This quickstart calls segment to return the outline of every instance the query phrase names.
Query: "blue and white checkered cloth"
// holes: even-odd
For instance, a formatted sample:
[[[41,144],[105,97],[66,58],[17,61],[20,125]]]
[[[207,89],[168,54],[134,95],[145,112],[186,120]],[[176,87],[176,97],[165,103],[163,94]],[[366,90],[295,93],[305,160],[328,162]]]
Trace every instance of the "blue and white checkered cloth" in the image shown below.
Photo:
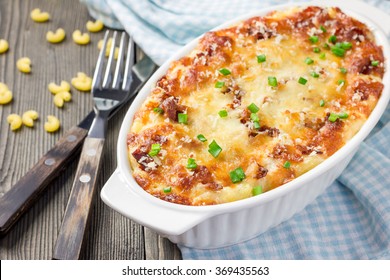
[[[287,221],[248,241],[218,249],[204,250],[180,247],[184,259],[390,259],[390,105],[374,130],[362,145],[349,165],[339,178],[320,196],[310,205]],[[92,16],[103,20],[106,25],[117,28],[125,28],[134,38],[136,42],[156,63],[161,64],[182,46],[194,38],[227,20],[254,10],[277,4],[281,4],[294,1],[272,0],[176,0],[80,0],[86,4]],[[364,0],[375,6],[390,15],[390,0]]]

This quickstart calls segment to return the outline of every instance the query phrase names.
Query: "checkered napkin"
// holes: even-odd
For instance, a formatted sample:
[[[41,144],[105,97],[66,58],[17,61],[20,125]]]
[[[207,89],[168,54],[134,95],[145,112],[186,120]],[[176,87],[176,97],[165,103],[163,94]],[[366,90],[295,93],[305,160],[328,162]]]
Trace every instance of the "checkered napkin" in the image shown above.
[[[235,245],[213,250],[202,250],[180,247],[184,259],[390,259],[390,105],[375,129],[361,146],[350,164],[338,179],[320,196],[310,205],[287,221],[248,241]],[[293,1],[273,0],[169,0],[80,0],[86,4],[92,16],[103,20],[106,25],[117,28],[125,28],[134,38],[136,42],[156,63],[161,64],[180,47],[206,31],[236,16],[272,5],[281,4]],[[371,4],[390,14],[390,0],[365,0]]]

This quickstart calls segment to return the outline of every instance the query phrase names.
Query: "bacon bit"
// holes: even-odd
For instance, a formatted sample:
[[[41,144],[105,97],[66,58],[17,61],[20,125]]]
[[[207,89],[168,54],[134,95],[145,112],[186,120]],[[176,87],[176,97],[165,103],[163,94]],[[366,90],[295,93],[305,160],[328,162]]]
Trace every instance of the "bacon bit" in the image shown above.
[[[382,78],[384,74],[384,67],[373,67],[370,61],[375,60],[379,61],[379,64],[383,63],[384,59],[382,48],[373,43],[374,42],[366,41],[361,43],[359,49],[354,50],[351,55],[346,58],[346,63],[348,66],[348,73],[358,73],[367,75],[370,74],[375,74]]]
[[[185,106],[181,105],[178,104],[178,98],[174,97],[175,96],[170,96],[163,101],[160,106],[164,111],[164,115],[165,115],[170,119],[173,121],[177,121],[178,119],[178,113],[183,113],[185,110]]]
[[[276,128],[263,125],[264,126],[261,126],[259,130],[260,132],[264,132],[268,134],[268,136],[273,137],[277,137],[280,133],[279,129]]]
[[[189,190],[197,184],[200,183],[205,185],[209,188],[215,191],[218,190],[222,189],[222,186],[215,182],[212,174],[208,169],[207,167],[202,165],[198,165],[196,169],[194,170],[193,175],[189,175],[186,173],[179,173],[178,176],[181,177],[178,182],[177,184],[182,188],[187,191]]]
[[[310,118],[305,118],[304,125],[306,127],[314,130],[317,131],[323,127],[325,123],[325,120],[320,118],[314,118],[308,119]]]
[[[154,196],[160,199],[164,200],[168,202],[185,205],[192,205],[190,199],[180,195],[173,193],[166,194],[158,193],[153,193],[153,197]]]
[[[149,156],[147,152],[143,151],[143,149],[139,148],[141,149],[136,149],[132,154],[132,155],[136,160],[143,171],[150,171],[154,169],[156,168],[152,168],[148,165],[151,163],[155,163],[152,157]]]
[[[251,113],[249,110],[249,109],[246,108],[242,111],[240,121],[243,124],[245,124],[250,121],[250,117]]]
[[[164,76],[160,78],[157,82],[156,86],[159,87],[165,91],[165,93],[170,95],[175,92],[178,91],[179,86],[179,80],[177,79],[168,79],[168,78],[165,74]]]
[[[372,81],[368,81],[361,79],[360,79],[356,81],[346,89],[347,93],[350,100],[354,102],[362,100],[366,100],[368,99],[370,95],[375,97],[377,100],[380,97],[383,90],[384,86],[381,82]]]
[[[260,179],[266,176],[268,172],[268,169],[267,169],[261,165],[260,164],[256,164],[258,165],[258,169],[255,176],[256,179]]]
[[[303,159],[301,155],[293,146],[287,145],[276,144],[273,149],[272,153],[270,156],[274,158],[282,159],[297,162],[301,162]]]

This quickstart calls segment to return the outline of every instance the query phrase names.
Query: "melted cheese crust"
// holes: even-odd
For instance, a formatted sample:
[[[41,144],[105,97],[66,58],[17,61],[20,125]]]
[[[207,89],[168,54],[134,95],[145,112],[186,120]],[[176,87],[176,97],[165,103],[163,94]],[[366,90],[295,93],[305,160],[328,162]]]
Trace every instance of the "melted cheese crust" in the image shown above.
[[[255,196],[254,187],[261,186],[263,193],[290,181],[313,168],[334,153],[356,134],[375,106],[383,88],[381,81],[384,73],[384,59],[381,47],[376,45],[372,34],[364,24],[346,15],[337,8],[306,7],[271,13],[266,16],[252,18],[226,29],[206,33],[192,52],[179,60],[172,63],[165,76],[161,78],[136,114],[128,136],[128,154],[135,179],[148,193],[167,201],[189,205],[204,205],[224,203]],[[246,177],[232,183],[231,172],[241,166]],[[216,158],[209,153],[209,145],[213,140],[223,149]],[[153,143],[160,147],[157,155],[149,155]],[[247,107],[253,103],[260,109],[254,115]],[[188,119],[186,124],[180,122],[177,114],[186,114]],[[196,168],[187,167],[189,157],[195,160]],[[278,85],[270,86],[268,77],[275,77]],[[202,142],[196,137],[201,133],[208,141]],[[222,118],[219,114],[220,110],[226,110],[227,116]],[[258,55],[265,55],[265,62],[258,61]],[[345,50],[338,57],[336,48]],[[333,35],[336,41],[328,40]],[[222,68],[229,70],[223,74]]]

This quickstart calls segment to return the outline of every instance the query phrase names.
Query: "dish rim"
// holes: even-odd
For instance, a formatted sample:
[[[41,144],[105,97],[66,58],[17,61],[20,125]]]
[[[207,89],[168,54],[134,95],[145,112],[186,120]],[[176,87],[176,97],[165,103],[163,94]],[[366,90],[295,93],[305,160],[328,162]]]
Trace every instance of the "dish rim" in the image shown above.
[[[149,95],[157,80],[165,74],[169,67],[172,61],[176,60],[186,55],[195,48],[204,33],[184,46],[172,56],[157,70],[143,87],[128,110],[122,122],[118,138],[117,149],[117,155],[118,169],[122,179],[129,189],[134,192],[142,198],[158,206],[186,212],[205,213],[209,213],[213,216],[223,213],[232,212],[243,209],[266,203],[283,196],[293,191],[298,188],[303,184],[315,180],[319,176],[335,166],[338,162],[346,157],[361,144],[375,126],[386,109],[388,103],[390,98],[390,81],[390,74],[389,70],[390,46],[382,29],[370,19],[342,6],[341,11],[365,24],[371,31],[374,35],[376,44],[382,47],[385,59],[385,73],[382,79],[384,87],[381,95],[373,111],[360,129],[344,146],[337,150],[334,154],[312,169],[289,182],[258,196],[250,197],[240,200],[214,205],[202,205],[198,206],[177,204],[157,198],[145,191],[135,180],[133,176],[128,157],[128,152],[126,142],[127,135],[133,122],[134,115]],[[209,31],[213,31],[229,27],[241,21],[257,16],[264,16],[271,12],[296,7],[307,7],[311,6],[326,7],[341,7],[334,5],[322,5],[310,3],[288,3],[286,4],[272,6],[245,14],[228,21]]]

